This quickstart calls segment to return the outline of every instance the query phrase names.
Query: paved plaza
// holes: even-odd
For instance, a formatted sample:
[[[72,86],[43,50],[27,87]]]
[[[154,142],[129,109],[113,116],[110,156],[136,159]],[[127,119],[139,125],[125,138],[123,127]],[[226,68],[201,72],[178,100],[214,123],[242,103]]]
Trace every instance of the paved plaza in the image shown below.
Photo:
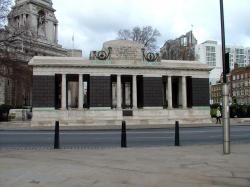
[[[204,186],[242,186],[250,187],[250,144],[232,145],[232,154],[224,156],[222,153],[222,145],[192,146],[173,147],[151,148],[132,148],[124,149],[118,148],[112,149],[60,150],[56,151],[52,150],[36,150],[12,151],[0,150],[0,186],[3,187],[62,187],[149,187],[183,186],[187,187]]]

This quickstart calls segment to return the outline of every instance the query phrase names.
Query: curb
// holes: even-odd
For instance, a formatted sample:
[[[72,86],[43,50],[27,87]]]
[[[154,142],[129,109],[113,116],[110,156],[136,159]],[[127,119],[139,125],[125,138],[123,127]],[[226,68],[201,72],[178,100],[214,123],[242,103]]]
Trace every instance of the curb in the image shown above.
[[[114,131],[121,130],[121,126],[116,126],[97,126],[89,127],[73,126],[69,127],[63,126],[60,127],[60,130],[65,131],[99,131],[97,130],[104,131]],[[0,126],[0,131],[54,131],[54,126],[48,127],[22,127],[24,128],[16,127],[5,127],[1,128],[1,123]],[[134,126],[130,125],[127,126],[127,130],[134,130],[141,129],[139,130],[148,129],[153,129],[151,130],[158,129],[170,129],[174,128],[174,123],[173,125],[169,125],[165,126],[161,125],[150,125]],[[197,126],[197,125],[184,124],[180,124],[180,128],[214,128],[214,127],[218,128],[223,127],[222,125],[214,124],[209,124],[201,125]],[[250,124],[231,124],[231,126],[250,126]]]

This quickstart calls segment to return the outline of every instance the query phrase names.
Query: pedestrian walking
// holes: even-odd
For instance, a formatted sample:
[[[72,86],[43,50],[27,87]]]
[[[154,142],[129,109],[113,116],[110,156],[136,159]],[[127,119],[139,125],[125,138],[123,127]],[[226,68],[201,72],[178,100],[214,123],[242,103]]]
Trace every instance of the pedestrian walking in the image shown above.
[[[221,124],[221,120],[220,117],[221,119],[221,114],[220,107],[218,107],[216,113],[216,125],[217,123]]]

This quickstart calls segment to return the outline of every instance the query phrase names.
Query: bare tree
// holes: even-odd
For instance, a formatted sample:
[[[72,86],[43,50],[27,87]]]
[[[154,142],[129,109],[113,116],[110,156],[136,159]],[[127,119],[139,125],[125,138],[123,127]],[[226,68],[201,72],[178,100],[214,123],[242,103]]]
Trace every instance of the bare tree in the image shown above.
[[[145,26],[141,28],[137,26],[130,30],[126,29],[122,29],[118,31],[118,39],[129,40],[136,41],[139,43],[143,44],[146,49],[149,50],[153,51],[157,49],[156,42],[157,42],[157,38],[161,35],[159,31],[157,29],[153,29],[153,27],[151,26]]]
[[[1,28],[5,25],[7,18],[7,16],[9,12],[11,4],[12,1],[10,0],[0,0],[0,28]]]

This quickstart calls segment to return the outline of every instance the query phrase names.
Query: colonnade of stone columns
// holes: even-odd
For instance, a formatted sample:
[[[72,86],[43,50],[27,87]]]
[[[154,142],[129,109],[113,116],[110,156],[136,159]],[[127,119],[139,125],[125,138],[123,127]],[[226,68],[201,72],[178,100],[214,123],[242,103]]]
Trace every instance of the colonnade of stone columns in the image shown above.
[[[62,78],[61,95],[61,107],[62,109],[66,109],[66,74],[62,74]],[[121,75],[117,75],[117,109],[121,109],[122,107],[122,96],[121,79]],[[187,108],[187,94],[186,77],[184,76],[182,76],[182,105],[184,109]],[[79,74],[79,91],[78,104],[78,108],[81,109],[83,108],[83,75],[81,74]],[[168,81],[167,85],[168,85],[167,89],[168,97],[168,108],[171,109],[173,108],[172,99],[172,77],[170,76],[168,76]],[[136,75],[133,75],[133,79],[132,83],[133,87],[133,109],[136,109],[137,107],[137,82]]]

